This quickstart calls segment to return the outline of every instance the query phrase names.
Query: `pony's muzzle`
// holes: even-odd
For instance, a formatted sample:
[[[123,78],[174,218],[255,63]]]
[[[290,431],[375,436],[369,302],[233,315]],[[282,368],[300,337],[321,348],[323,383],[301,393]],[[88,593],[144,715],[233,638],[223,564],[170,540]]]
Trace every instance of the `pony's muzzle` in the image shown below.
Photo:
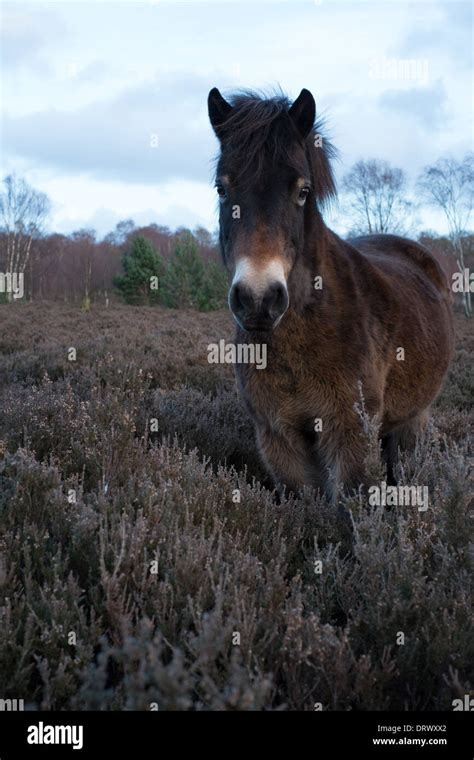
[[[289,303],[288,291],[284,283],[277,280],[268,285],[263,292],[253,290],[249,285],[239,280],[233,284],[229,293],[229,305],[234,317],[241,328],[248,331],[270,331],[278,324],[288,307]]]

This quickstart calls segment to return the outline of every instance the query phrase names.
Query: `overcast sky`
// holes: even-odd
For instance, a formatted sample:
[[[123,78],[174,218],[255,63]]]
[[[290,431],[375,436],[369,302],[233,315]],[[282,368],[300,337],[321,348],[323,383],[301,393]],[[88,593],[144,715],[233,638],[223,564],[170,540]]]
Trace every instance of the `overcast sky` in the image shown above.
[[[216,206],[212,178],[212,161],[218,146],[208,122],[206,101],[209,89],[216,85],[225,93],[242,87],[263,89],[279,86],[293,98],[304,86],[313,92],[319,113],[326,115],[329,134],[341,153],[336,172],[339,178],[358,158],[383,158],[404,169],[412,180],[423,166],[446,154],[461,158],[472,145],[472,3],[445,0],[438,2],[389,0],[341,2],[337,0],[220,2],[63,1],[55,2],[2,2],[2,99],[1,176],[14,171],[50,196],[54,206],[49,228],[67,233],[86,225],[105,235],[120,219],[133,218],[136,223],[216,227]],[[443,231],[442,220],[433,213],[422,212],[421,225]],[[343,233],[344,220],[336,208],[328,222]]]

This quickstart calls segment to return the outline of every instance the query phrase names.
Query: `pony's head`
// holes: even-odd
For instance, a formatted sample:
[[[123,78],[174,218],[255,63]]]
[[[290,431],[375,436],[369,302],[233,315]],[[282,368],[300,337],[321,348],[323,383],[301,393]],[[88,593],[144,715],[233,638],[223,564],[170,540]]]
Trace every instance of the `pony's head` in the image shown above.
[[[270,331],[280,322],[290,303],[289,281],[298,262],[303,265],[305,245],[319,217],[318,207],[336,192],[329,160],[333,150],[315,130],[315,98],[304,88],[292,105],[285,96],[263,98],[248,92],[232,97],[229,103],[215,87],[208,96],[209,118],[221,145],[216,174],[216,188],[219,198],[220,245],[225,264],[232,278],[229,294],[229,306],[240,328],[251,331]]]

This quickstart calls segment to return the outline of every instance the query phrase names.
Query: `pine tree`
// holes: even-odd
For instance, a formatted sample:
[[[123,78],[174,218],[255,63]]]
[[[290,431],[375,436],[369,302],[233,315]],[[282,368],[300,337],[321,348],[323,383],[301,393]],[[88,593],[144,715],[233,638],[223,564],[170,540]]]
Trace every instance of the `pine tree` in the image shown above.
[[[210,311],[224,307],[227,299],[228,283],[227,275],[222,265],[211,260],[206,266],[201,291],[199,295],[199,299],[198,306],[201,311]]]
[[[114,284],[121,293],[127,303],[136,304],[152,304],[160,302],[162,279],[164,272],[163,259],[148,239],[140,235],[133,239],[131,252],[125,254],[122,260],[124,274],[114,278]]]
[[[205,272],[203,262],[199,254],[198,246],[191,233],[183,233],[175,248],[163,282],[163,300],[166,305],[172,308],[200,308],[200,295],[202,290]]]

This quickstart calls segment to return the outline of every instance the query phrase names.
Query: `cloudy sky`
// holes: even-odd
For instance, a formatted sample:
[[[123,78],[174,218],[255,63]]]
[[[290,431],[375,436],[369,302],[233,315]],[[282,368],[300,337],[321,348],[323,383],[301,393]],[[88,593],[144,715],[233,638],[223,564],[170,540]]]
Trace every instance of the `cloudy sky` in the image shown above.
[[[14,171],[50,196],[54,206],[49,228],[67,233],[86,225],[105,235],[120,219],[133,218],[136,223],[216,227],[215,191],[212,186],[212,159],[218,147],[207,119],[206,93],[216,84],[224,93],[243,87],[263,89],[278,86],[295,98],[303,86],[313,91],[319,112],[325,115],[332,140],[339,149],[338,178],[359,158],[383,158],[404,169],[412,180],[423,166],[446,154],[459,158],[472,147],[472,3],[455,1],[339,0],[254,0],[235,2],[101,1],[3,2],[1,6],[2,91],[1,176]],[[421,225],[443,231],[443,221],[431,212],[421,212]],[[344,218],[336,208],[328,221],[340,232],[344,232]]]

